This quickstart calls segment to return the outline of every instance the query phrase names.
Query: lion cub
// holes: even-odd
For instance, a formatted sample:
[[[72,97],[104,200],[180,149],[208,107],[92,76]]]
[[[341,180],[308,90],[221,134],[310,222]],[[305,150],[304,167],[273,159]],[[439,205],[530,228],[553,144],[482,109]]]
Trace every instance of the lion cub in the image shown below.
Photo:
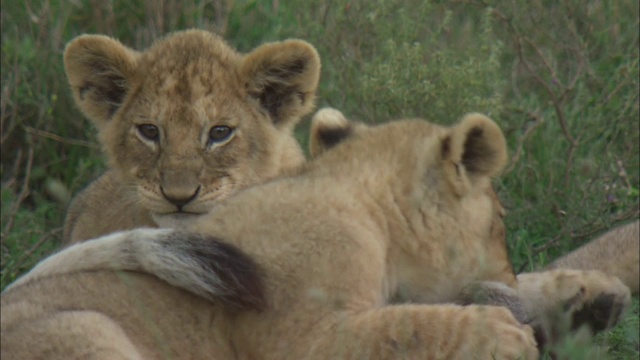
[[[639,248],[638,222],[612,231],[558,260],[545,270],[517,275],[517,284],[508,276],[513,273],[512,268],[505,268],[502,281],[484,281],[473,283],[462,290],[457,302],[462,304],[481,303],[504,306],[510,309],[517,319],[534,327],[539,342],[552,343],[559,341],[572,329],[576,329],[582,325],[588,325],[592,331],[596,332],[615,326],[630,306],[630,294],[625,284],[636,293],[638,284]],[[310,152],[312,157],[316,157],[352,136],[356,136],[365,126],[355,122],[348,121],[339,111],[323,110],[313,120],[310,136]],[[505,229],[502,219],[506,215],[497,194],[490,190],[494,204],[491,258],[486,261],[496,261],[507,258]]]
[[[498,174],[506,161],[506,142],[496,123],[479,114],[468,114],[456,126],[444,127],[421,120],[403,120],[365,128],[287,176],[251,187],[222,200],[215,208],[186,227],[189,232],[173,229],[140,229],[111,235],[69,247],[39,265],[2,294],[2,355],[29,359],[45,353],[51,359],[68,358],[70,350],[89,356],[132,358],[205,358],[214,354],[219,359],[393,359],[404,358],[427,359],[537,359],[538,351],[531,327],[519,323],[505,307],[443,304],[454,300],[467,283],[515,279],[507,258],[494,258],[496,224],[490,177]],[[234,275],[259,274],[263,284],[253,287],[258,311],[234,311],[190,294],[142,272],[94,271],[115,265],[142,270],[216,300],[234,290]],[[239,250],[235,256],[216,257],[222,245]],[[242,253],[257,262],[257,268],[238,265],[249,263]]]
[[[106,36],[83,35],[70,42],[65,49],[64,62],[68,80],[78,107],[97,127],[100,141],[109,160],[109,170],[78,195],[69,208],[64,229],[64,241],[71,244],[117,231],[140,227],[179,226],[205,213],[220,200],[245,187],[263,181],[299,165],[306,160],[292,130],[302,116],[312,111],[320,70],[320,61],[316,50],[305,41],[295,40],[265,44],[245,55],[237,53],[218,36],[204,31],[190,30],[175,33],[157,41],[148,50],[137,52]]]
[[[566,268],[590,270],[597,269],[620,278],[630,289],[634,294],[638,294],[640,279],[640,221],[636,221],[613,229],[607,232],[570,253],[554,261],[545,268],[549,269]]]

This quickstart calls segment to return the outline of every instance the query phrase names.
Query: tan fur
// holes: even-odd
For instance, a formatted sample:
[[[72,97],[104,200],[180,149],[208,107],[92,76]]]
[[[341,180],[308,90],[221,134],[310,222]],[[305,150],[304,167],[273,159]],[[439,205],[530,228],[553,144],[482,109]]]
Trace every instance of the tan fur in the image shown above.
[[[364,129],[289,176],[252,187],[220,202],[211,212],[189,224],[189,230],[229,242],[257,261],[263,275],[267,305],[264,310],[235,312],[195,297],[145,274],[135,273],[116,274],[106,271],[80,271],[56,274],[56,270],[74,268],[74,258],[81,263],[89,247],[108,248],[103,264],[138,261],[134,266],[152,273],[167,264],[154,258],[161,253],[153,251],[113,251],[119,248],[131,250],[132,242],[162,247],[173,258],[207,259],[197,254],[208,240],[171,230],[140,230],[120,233],[74,246],[45,261],[20,283],[13,286],[2,295],[2,357],[29,358],[46,352],[51,359],[69,357],[61,350],[79,345],[89,354],[126,354],[131,357],[158,358],[168,355],[180,358],[259,359],[386,359],[409,358],[450,359],[536,359],[538,355],[531,328],[520,324],[506,308],[487,306],[427,305],[454,301],[466,283],[501,280],[509,262],[492,261],[495,203],[489,179],[500,171],[506,159],[505,141],[498,127],[485,116],[469,114],[455,127],[447,128],[420,121],[399,121]],[[94,327],[64,341],[64,335],[73,332],[75,319],[64,315],[75,313],[95,318]],[[116,340],[105,344],[90,337],[100,331]],[[181,263],[172,262],[172,271],[181,275]],[[90,326],[90,319],[78,318],[78,326]]]
[[[620,277],[631,289],[637,288],[639,263],[638,259],[639,249],[638,223],[628,225],[610,232],[555,262],[550,268],[564,268],[559,270],[534,272],[517,275],[517,286],[511,277],[513,271],[507,259],[506,234],[502,219],[506,213],[493,189],[490,193],[494,204],[493,221],[491,240],[491,261],[498,261],[505,264],[501,281],[483,281],[473,283],[463,289],[457,302],[463,304],[485,304],[506,306],[520,322],[534,325],[539,339],[549,343],[559,342],[570,330],[586,325],[596,332],[616,325],[631,304],[630,292],[616,276]],[[311,126],[310,149],[312,157],[318,156],[348,138],[357,135],[365,125],[349,121],[337,110],[329,109],[322,112],[323,116],[316,116]]]
[[[629,287],[633,294],[638,294],[640,279],[640,222],[636,221],[613,229],[607,232],[570,253],[552,262],[546,269],[566,268],[588,270],[599,270],[619,278],[625,285]]]
[[[305,158],[291,131],[301,117],[311,111],[319,78],[320,64],[317,52],[306,42],[295,40],[266,44],[245,55],[237,53],[214,34],[196,30],[175,33],[159,41],[143,52],[137,52],[108,37],[96,35],[83,35],[70,42],[64,52],[65,70],[76,102],[82,111],[97,127],[100,140],[109,159],[109,171],[78,195],[70,207],[65,225],[64,240],[71,243],[96,237],[116,231],[140,227],[181,226],[209,210],[216,202],[241,189],[273,177],[302,163]],[[210,141],[209,133],[215,126],[226,126],[233,130],[228,137]],[[155,126],[157,138],[145,136],[144,126]]]
[[[538,272],[518,274],[518,295],[523,301],[526,311],[532,319],[534,325],[545,333],[545,338],[554,341],[570,328],[575,328],[588,323],[595,332],[611,327],[617,323],[631,304],[631,295],[629,290],[617,277],[593,270],[578,270],[563,268]]]
[[[588,324],[590,329],[595,332],[609,328],[620,321],[631,304],[631,294],[638,294],[640,257],[638,221],[630,224],[613,229],[570,253],[558,259],[542,270],[518,275],[518,296],[527,314],[531,319],[531,324],[536,326],[538,340],[556,342],[568,329],[575,329],[584,324]]]

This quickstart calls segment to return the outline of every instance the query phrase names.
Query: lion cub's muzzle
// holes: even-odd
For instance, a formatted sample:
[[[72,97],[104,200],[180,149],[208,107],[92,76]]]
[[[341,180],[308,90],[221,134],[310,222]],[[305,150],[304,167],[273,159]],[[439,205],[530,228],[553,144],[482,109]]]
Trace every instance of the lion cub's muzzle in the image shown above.
[[[163,207],[165,211],[153,211],[152,216],[157,225],[161,227],[174,228],[183,228],[206,212],[202,210],[202,205],[198,201],[202,192],[202,185],[190,186],[170,187],[160,186],[160,193],[165,201]]]
[[[171,164],[171,170],[165,170],[160,172],[159,189],[165,203],[161,206],[165,208],[162,213],[188,213],[195,212],[190,208],[197,200],[203,191],[202,184],[199,180],[199,176],[200,172],[197,166],[186,160],[184,164]]]
[[[176,212],[183,212],[183,208],[188,204],[198,197],[201,187],[199,184],[193,191],[189,188],[181,188],[165,189],[164,187],[160,187],[161,192],[165,200],[166,200],[173,205],[176,206]]]

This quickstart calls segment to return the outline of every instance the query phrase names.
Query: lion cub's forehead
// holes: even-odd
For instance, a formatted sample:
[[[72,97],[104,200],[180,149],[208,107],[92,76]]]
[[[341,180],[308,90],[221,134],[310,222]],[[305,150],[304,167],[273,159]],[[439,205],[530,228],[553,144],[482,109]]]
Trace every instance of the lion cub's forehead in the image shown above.
[[[214,34],[200,31],[187,31],[178,33],[158,41],[143,53],[143,61],[147,61],[149,65],[161,66],[183,66],[189,63],[198,62],[214,62],[222,64],[229,67],[235,67],[240,63],[242,56],[224,42],[224,40]]]
[[[237,115],[237,111],[232,113],[228,108],[230,107],[225,104],[219,106],[211,97],[197,99],[191,102],[176,100],[169,102],[166,96],[154,97],[141,96],[129,109],[128,114],[124,116],[131,119],[137,123],[150,123],[163,126],[166,129],[186,128],[197,133],[203,129],[208,128],[213,125],[225,125],[234,127],[238,125],[237,116],[229,116],[229,114]]]
[[[241,56],[227,45],[216,35],[198,32],[184,32],[160,41],[143,53],[139,60],[139,66],[142,78],[142,86],[146,91],[153,90],[153,95],[164,97],[168,97],[173,100],[182,99],[187,102],[193,102],[200,98],[213,95],[223,98],[227,96],[240,95],[241,85],[237,70],[241,60]]]
[[[341,146],[336,146],[336,151],[328,151],[329,155],[339,157],[348,154],[350,158],[357,158],[363,163],[388,164],[389,169],[405,164],[412,164],[419,162],[426,167],[425,157],[435,156],[435,149],[448,132],[448,128],[433,124],[423,120],[400,120],[372,126],[364,126],[356,128],[350,135],[345,138]]]
[[[243,87],[237,71],[243,57],[225,44],[223,40],[213,34],[194,31],[186,31],[159,41],[141,55],[138,61],[140,72],[139,88],[131,109],[133,114],[143,119],[151,119],[167,126],[180,123],[184,124],[197,125],[194,129],[209,125],[214,122],[219,125],[237,125],[232,122],[241,116],[238,108],[245,96]]]
[[[369,141],[375,142],[387,150],[392,152],[399,149],[404,145],[410,145],[410,149],[416,144],[428,144],[433,141],[437,141],[448,131],[447,128],[422,120],[401,120],[387,123],[371,127],[365,130],[368,134],[363,136]]]

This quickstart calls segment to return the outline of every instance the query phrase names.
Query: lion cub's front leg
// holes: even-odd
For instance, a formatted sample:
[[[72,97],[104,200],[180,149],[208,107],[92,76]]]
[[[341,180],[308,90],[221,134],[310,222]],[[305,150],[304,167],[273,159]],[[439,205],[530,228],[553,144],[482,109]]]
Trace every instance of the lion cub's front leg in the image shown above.
[[[537,359],[538,353],[532,329],[528,326],[520,324],[507,309],[501,307],[481,306],[433,305],[399,305],[380,308],[345,316],[341,314],[332,324],[321,324],[315,328],[332,329],[309,334],[310,343],[295,343],[296,350],[287,353],[289,358],[338,359],[509,359]]]
[[[498,282],[490,281],[477,282],[466,287],[459,296],[458,303],[465,305],[470,304],[482,304],[505,307],[511,311],[517,320],[534,328],[539,348],[558,343],[572,332],[585,325],[594,333],[610,328],[617,324],[630,305],[630,290],[617,278],[598,271],[588,271],[565,269],[557,269],[517,275],[519,288],[515,289]]]
[[[589,271],[566,269],[557,269],[546,271],[518,274],[518,293],[522,303],[537,329],[542,330],[546,340],[557,341],[558,337],[583,325],[588,325],[595,333],[616,325],[631,304],[631,295],[628,287],[623,284],[617,277],[608,275],[599,271]]]

